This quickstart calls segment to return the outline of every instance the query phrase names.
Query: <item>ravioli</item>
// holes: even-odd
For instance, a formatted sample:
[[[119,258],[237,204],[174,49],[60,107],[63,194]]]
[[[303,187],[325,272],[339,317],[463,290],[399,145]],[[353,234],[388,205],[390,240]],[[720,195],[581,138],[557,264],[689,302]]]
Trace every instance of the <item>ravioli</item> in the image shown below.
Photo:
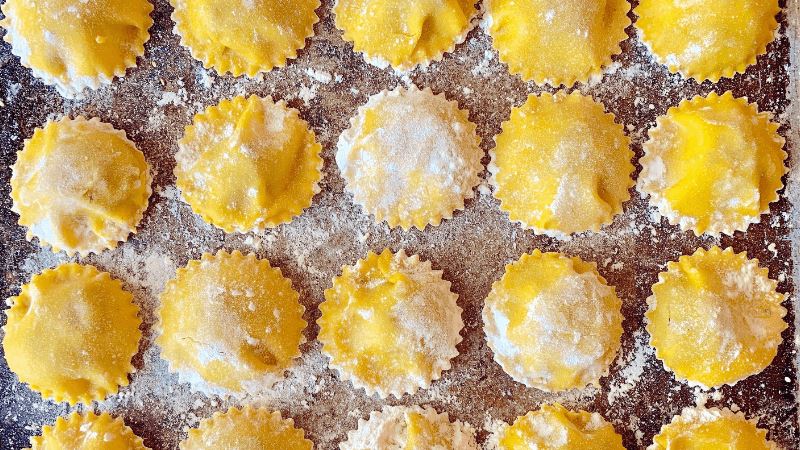
[[[222,251],[214,255],[205,254],[198,260],[191,260],[186,267],[178,270],[174,279],[169,281],[160,297],[156,342],[171,371],[177,373],[182,381],[189,382],[194,389],[211,394],[239,396],[262,393],[282,379],[295,358],[299,357],[306,322],[302,318],[305,309],[298,301],[299,295],[278,268],[273,268],[267,260],[259,259],[254,255]]]
[[[426,388],[446,370],[450,369],[450,360],[459,354],[456,346],[462,339],[459,333],[462,328],[461,309],[456,302],[458,296],[450,291],[450,283],[442,279],[442,272],[432,270],[430,262],[421,262],[418,256],[408,256],[402,251],[395,254],[387,249],[380,254],[370,253],[355,265],[344,267],[341,275],[333,279],[333,286],[325,291],[325,301],[320,305],[321,315],[317,322],[320,327],[319,339],[332,367],[337,370],[343,379],[351,381],[356,388],[364,388],[370,395],[376,392],[382,397],[397,396]]]
[[[54,252],[65,251],[68,255],[96,253],[113,248],[135,231],[148,205],[152,179],[150,168],[143,155],[124,133],[97,119],[87,120],[80,116],[75,119],[65,118],[37,129],[18,154],[16,163],[12,166],[11,191],[13,211],[19,214],[19,224],[28,228],[27,239],[37,238],[42,245],[51,247]]]
[[[670,72],[679,73],[688,78],[694,78],[701,82],[708,80],[716,82],[725,77],[731,77],[746,70],[748,66],[755,64],[757,56],[766,53],[768,44],[774,39],[778,26],[776,16],[780,11],[779,2],[775,0],[748,0],[703,2],[676,0],[642,0],[634,11],[639,16],[636,25],[643,41],[652,51],[660,63],[666,65]]]
[[[458,421],[451,422],[447,413],[438,413],[431,406],[387,406],[381,411],[372,412],[367,420],[359,420],[358,430],[349,431],[347,440],[339,445],[340,450],[394,450],[398,449],[419,450],[435,449],[440,450],[478,450],[479,448],[475,440],[475,429],[468,424]]]
[[[525,254],[518,260],[508,265],[502,278],[493,284],[492,289],[485,301],[483,311],[484,332],[495,359],[513,379],[528,386],[551,392],[583,388],[590,384],[598,386],[600,377],[606,376],[619,348],[622,328],[621,302],[614,291],[598,273],[595,265],[574,257],[569,257],[556,253],[543,253],[535,249],[532,254]]]
[[[625,31],[631,22],[627,15],[631,5],[625,0],[486,0],[484,25],[492,39],[494,48],[498,51],[500,61],[508,65],[509,71],[525,80],[557,87],[561,85],[569,87],[578,82],[586,82],[602,73],[603,68],[611,64],[613,56],[621,53],[620,43],[628,37]]]
[[[321,4],[319,0],[169,0],[174,9],[172,17],[176,24],[175,31],[181,38],[181,44],[189,49],[193,57],[201,61],[206,68],[212,68],[221,74],[230,73],[234,76],[247,75],[251,77],[285,65],[288,59],[296,58],[299,50],[305,47],[305,40],[314,34],[313,26],[320,20],[315,11]]]
[[[742,413],[733,413],[728,409],[709,408],[699,407],[697,408],[685,408],[680,415],[673,418],[671,423],[663,426],[660,432],[654,438],[653,444],[649,446],[647,450],[663,450],[672,449],[701,450],[715,448],[723,448],[727,450],[780,450],[776,444],[767,440],[767,431],[759,428],[756,424],[746,419]]]
[[[342,30],[344,39],[354,44],[354,50],[363,53],[367,62],[382,68],[390,66],[401,71],[411,70],[418,66],[427,66],[430,62],[440,60],[445,53],[453,51],[456,45],[464,41],[468,33],[472,28],[472,20],[477,13],[474,0],[337,0],[333,9],[337,27]]]
[[[622,212],[624,202],[630,198],[629,189],[635,185],[631,177],[634,170],[630,140],[612,115],[604,111],[603,105],[576,91],[571,94],[543,94],[539,96],[531,95],[523,106],[513,109],[509,120],[503,123],[501,133],[495,138],[496,144],[489,167],[490,181],[495,188],[494,196],[499,200],[501,209],[507,213],[510,219],[538,233],[564,239],[575,233],[600,230],[602,226],[610,224],[616,215]]]
[[[706,234],[717,235],[724,233],[730,235],[737,231],[746,231],[749,225],[760,221],[760,215],[769,212],[770,204],[778,200],[778,192],[783,186],[782,177],[787,171],[783,161],[788,157],[783,148],[785,141],[778,133],[779,124],[772,121],[770,114],[757,112],[756,106],[727,92],[721,96],[714,93],[684,101],[659,118],[644,147],[645,154],[640,161],[642,169],[638,182],[638,189],[650,197],[650,203],[673,224],[684,230],[691,230],[697,235]]]
[[[480,147],[475,125],[469,121],[467,112],[459,109],[457,103],[447,100],[443,94],[435,95],[428,89],[411,88],[398,88],[372,96],[351,121],[350,127],[340,137],[337,148],[336,161],[348,190],[367,213],[374,215],[378,221],[386,221],[390,227],[417,228],[421,230],[430,225],[435,226],[452,217],[454,212],[464,208],[465,199],[474,197],[473,189],[480,181],[479,174],[482,170],[481,159],[484,153]]]
[[[583,410],[575,411],[568,410],[558,403],[544,405],[538,410],[530,412],[523,416],[517,418],[514,424],[501,426],[491,439],[498,450],[526,450],[530,449],[547,450],[625,450],[622,441],[622,437],[615,431],[614,427],[597,413],[591,413]]]
[[[781,304],[786,298],[776,291],[777,282],[770,279],[766,268],[760,268],[758,260],[748,259],[745,253],[735,254],[731,248],[721,249],[715,246],[709,250],[699,249],[691,256],[683,256],[676,262],[669,262],[666,271],[659,274],[659,281],[652,288],[652,295],[647,300],[646,327],[657,356],[678,379],[708,388],[730,385],[760,372],[769,365],[776,355],[782,339],[781,334],[788,326],[783,319],[787,311]]]
[[[5,17],[0,24],[6,31],[4,40],[10,43],[14,54],[19,57],[22,65],[31,69],[34,75],[47,84],[55,86],[61,95],[70,98],[80,96],[86,88],[97,89],[103,84],[110,84],[115,77],[124,77],[127,69],[136,66],[137,58],[144,55],[144,45],[149,39],[149,29],[153,23],[150,14],[153,10],[152,4],[146,0],[8,0],[1,6]]]
[[[11,306],[6,312],[7,320],[4,330],[3,348],[9,367],[21,381],[45,398],[59,402],[90,404],[94,401],[101,401],[129,384],[128,375],[135,371],[131,361],[138,350],[141,334],[140,329],[139,308],[133,302],[133,296],[122,288],[121,282],[92,266],[73,263],[65,263],[34,276],[28,284],[24,284],[19,295],[8,300]]]
[[[96,414],[90,411],[83,414],[74,412],[66,418],[59,416],[53,426],[46,425],[42,429],[42,434],[31,438],[31,450],[60,450],[64,449],[75,450],[148,450],[144,445],[142,439],[135,435],[131,429],[119,418],[115,418],[107,413]]]
[[[243,450],[271,449],[290,450],[311,450],[313,446],[312,442],[305,438],[303,430],[295,427],[293,419],[283,419],[280,412],[249,406],[241,408],[230,408],[224,412],[216,412],[212,417],[202,420],[198,426],[188,431],[188,437],[179,444],[180,450],[201,450],[210,449]]]
[[[318,183],[322,177],[321,146],[306,122],[301,119],[297,110],[288,107],[285,102],[254,96],[246,98],[239,96],[210,107],[195,116],[192,125],[187,127],[179,145],[175,167],[176,184],[193,210],[206,221],[228,232],[262,231],[289,222],[311,205],[314,195],[320,191]]]

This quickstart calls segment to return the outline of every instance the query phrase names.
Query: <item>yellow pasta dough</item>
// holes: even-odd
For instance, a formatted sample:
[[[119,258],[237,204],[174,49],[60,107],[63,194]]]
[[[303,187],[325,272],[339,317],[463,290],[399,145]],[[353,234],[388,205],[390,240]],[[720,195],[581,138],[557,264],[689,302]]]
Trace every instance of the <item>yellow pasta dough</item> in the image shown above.
[[[322,314],[318,321],[320,328],[319,339],[332,367],[338,370],[343,379],[352,381],[356,388],[365,388],[370,395],[376,391],[382,398],[392,394],[397,397],[429,386],[432,380],[438,379],[443,371],[450,369],[450,360],[459,354],[456,346],[461,340],[460,331],[463,326],[460,307],[456,305],[457,295],[450,291],[450,283],[441,278],[442,272],[433,270],[429,261],[421,262],[418,256],[407,257],[403,250],[396,254],[387,249],[380,254],[370,253],[354,266],[344,267],[341,275],[333,280],[333,286],[325,291],[325,301],[319,306]]]
[[[0,24],[7,31],[3,39],[12,45],[12,52],[20,58],[22,65],[31,69],[33,73],[47,84],[54,85],[63,96],[74,97],[86,88],[96,89],[103,83],[111,83],[114,77],[124,77],[127,68],[136,66],[136,59],[144,54],[144,44],[149,38],[149,29],[153,22],[149,15],[154,8],[148,0],[8,0],[1,6],[5,17]]]
[[[517,418],[513,425],[501,426],[492,439],[498,450],[625,450],[621,436],[617,434],[613,426],[605,420],[597,413],[592,413],[585,411],[569,411],[559,403],[543,405],[539,410],[530,412],[523,416]]]
[[[494,283],[483,309],[484,330],[495,359],[512,378],[528,386],[548,391],[558,391],[581,388],[589,384],[598,385],[600,377],[605,376],[619,349],[622,330],[621,302],[615,292],[597,272],[595,264],[556,253],[543,253],[535,249],[532,254],[525,254],[517,261],[506,266],[506,272],[500,280]]]
[[[13,174],[11,179],[13,211],[20,215],[19,224],[28,228],[27,239],[38,238],[42,245],[50,245],[55,252],[63,250],[70,254],[79,253],[83,255],[115,247],[135,230],[145,211],[151,191],[151,175],[143,154],[126,138],[125,133],[95,119],[89,120],[79,117],[75,119],[65,118],[36,129],[31,139],[27,140],[12,169]]]
[[[41,435],[31,438],[31,450],[147,450],[142,441],[121,419],[113,417],[107,413],[97,415],[92,412],[81,414],[74,412],[66,418],[58,417],[53,426],[43,426]]]
[[[468,120],[468,112],[459,109],[457,103],[447,100],[443,94],[435,95],[428,89],[422,90],[412,87],[386,91],[371,97],[366,105],[360,108],[357,116],[351,120],[351,127],[340,136],[336,157],[338,167],[356,201],[379,221],[386,221],[392,227],[424,229],[428,225],[439,225],[442,219],[450,219],[455,210],[464,209],[464,199],[474,197],[473,187],[480,182],[479,174],[482,170],[481,159],[484,153],[480,147],[475,125]]]
[[[280,269],[271,267],[268,261],[251,254],[245,255],[237,251],[229,253],[223,251],[214,255],[204,254],[200,260],[193,260],[184,268],[178,270],[175,278],[169,281],[161,295],[157,330],[160,334],[156,340],[172,371],[177,372],[182,381],[190,382],[193,388],[209,393],[224,395],[262,392],[284,377],[285,372],[300,354],[299,346],[303,340],[302,333],[306,326],[302,316],[305,310],[298,300],[300,295],[292,288],[291,281],[283,276]]]
[[[7,317],[3,347],[9,367],[18,377],[21,382],[26,383],[45,398],[72,404],[99,401],[118,391],[119,387],[128,385],[128,375],[135,370],[130,360],[136,354],[141,334],[139,328],[138,307],[132,303],[133,296],[122,288],[121,283],[92,266],[67,263],[33,276],[30,282],[23,286],[19,295],[8,300],[12,306],[6,312]]]
[[[359,420],[358,429],[348,432],[348,439],[338,447],[342,450],[395,450],[399,449],[418,450],[479,450],[475,438],[475,430],[469,424],[458,421],[451,422],[447,413],[438,413],[432,407],[406,406],[387,406],[381,411],[372,412],[367,420]]]
[[[776,291],[777,283],[768,277],[768,270],[760,267],[757,259],[748,260],[745,253],[734,254],[732,248],[713,247],[709,250],[699,249],[691,256],[683,256],[676,262],[669,262],[666,272],[659,273],[659,282],[652,287],[653,295],[648,298],[647,327],[656,355],[676,377],[693,385],[716,387],[726,384],[731,385],[766,368],[774,358],[782,340],[781,333],[788,327],[783,319],[787,311],[781,304],[786,297]]]
[[[721,96],[716,94],[685,100],[658,119],[656,128],[651,130],[649,139],[644,145],[645,156],[641,160],[642,170],[638,183],[639,191],[650,195],[650,201],[671,224],[678,225],[684,230],[691,229],[696,234],[730,234],[738,230],[746,230],[749,224],[759,222],[761,214],[768,212],[770,203],[778,200],[778,192],[783,186],[781,178],[787,170],[784,164],[787,154],[782,148],[785,141],[777,132],[779,124],[771,121],[769,113],[758,113],[756,106],[727,92]]]
[[[241,450],[309,450],[313,448],[312,442],[304,438],[304,430],[295,427],[293,419],[283,419],[280,412],[272,412],[265,409],[246,406],[242,408],[231,408],[224,412],[216,412],[212,417],[202,420],[197,428],[190,429],[187,438],[179,444],[180,450],[204,450],[208,449]]]
[[[246,98],[240,96],[220,103],[195,116],[192,125],[187,127],[179,145],[175,175],[184,198],[204,220],[228,232],[244,232],[261,230],[289,222],[311,204],[313,196],[319,192],[318,182],[321,178],[322,160],[320,156],[321,146],[297,110],[287,107],[285,102],[254,96]]]
[[[474,0],[338,0],[334,6],[333,11],[336,16],[336,26],[344,32],[344,39],[354,43],[354,50],[363,53],[367,62],[382,68],[390,66],[398,70],[410,70],[419,65],[426,66],[433,60],[440,60],[444,53],[453,51],[456,45],[464,41],[472,26],[472,19],[477,13]]]
[[[612,62],[612,56],[621,53],[620,43],[628,37],[625,30],[631,22],[627,15],[631,5],[625,0],[486,0],[484,26],[488,31],[503,63],[507,64],[511,73],[519,75],[525,80],[532,80],[539,84],[562,85],[571,86],[577,81],[586,82],[593,76],[600,75],[603,68]]]
[[[757,427],[756,424],[746,419],[742,413],[734,413],[727,409],[709,408],[685,408],[681,415],[674,417],[671,423],[663,426],[659,434],[654,437],[654,442],[647,450],[701,450],[714,449],[737,450],[780,450],[776,444],[767,440],[767,431]]]
[[[599,230],[602,225],[610,224],[615,216],[622,211],[622,204],[630,198],[629,189],[633,186],[630,141],[611,113],[605,113],[603,105],[577,92],[570,94],[530,96],[525,104],[513,110],[509,121],[503,123],[502,132],[496,138],[496,144],[489,167],[496,197],[512,221],[516,221],[538,233],[563,238],[573,233]]]
[[[315,11],[321,4],[319,0],[169,0],[174,9],[172,17],[176,24],[175,30],[181,36],[181,44],[189,49],[193,57],[201,61],[208,68],[213,68],[220,74],[228,72],[235,76],[245,74],[251,77],[285,65],[287,60],[297,58],[297,52],[305,46],[305,39],[314,35],[313,26],[319,19]]]
[[[666,65],[672,73],[680,72],[684,76],[702,81],[708,79],[715,82],[724,77],[731,77],[736,73],[743,73],[749,65],[755,64],[757,56],[766,53],[767,46],[774,38],[778,25],[776,17],[780,10],[778,0],[728,0],[706,1],[662,0],[642,0],[634,11],[639,17],[636,23],[642,39],[655,55],[659,62]]]

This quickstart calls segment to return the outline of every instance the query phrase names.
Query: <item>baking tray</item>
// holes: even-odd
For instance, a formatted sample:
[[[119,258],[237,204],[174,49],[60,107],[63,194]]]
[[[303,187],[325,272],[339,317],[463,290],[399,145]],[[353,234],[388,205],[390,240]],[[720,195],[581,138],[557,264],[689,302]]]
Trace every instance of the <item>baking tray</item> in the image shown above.
[[[511,109],[542,89],[510,75],[498,59],[486,34],[478,29],[441,62],[403,77],[367,65],[334,27],[328,0],[318,11],[322,19],[298,59],[255,80],[220,77],[191,58],[172,31],[171,8],[166,0],[155,0],[153,35],[139,64],[127,77],[80,100],[65,100],[33,78],[5,44],[0,45],[0,237],[1,297],[13,296],[37,272],[69,259],[27,242],[10,209],[9,168],[27,138],[48,119],[80,114],[99,118],[127,132],[154,168],[154,193],[138,234],[115,250],[82,259],[120,278],[142,307],[144,336],[130,387],[92,408],[119,414],[152,449],[176,449],[188,426],[232,404],[231,400],[207,398],[178,383],[152,345],[153,310],[163,284],[190,259],[220,249],[252,251],[281,268],[299,290],[309,325],[301,359],[286,381],[258,402],[292,417],[319,449],[334,449],[360,419],[387,404],[428,404],[478,428],[481,443],[496,420],[510,421],[545,402],[560,401],[568,407],[601,412],[623,436],[627,449],[644,448],[663,424],[684,407],[702,403],[740,409],[769,431],[769,437],[787,449],[798,449],[797,358],[792,252],[800,241],[792,235],[796,217],[786,196],[797,191],[791,187],[765,218],[747,232],[720,239],[700,238],[656,220],[636,191],[614,223],[601,232],[562,242],[522,230],[501,213],[485,178],[465,210],[438,227],[404,232],[376,223],[352,203],[332,158],[337,138],[367,96],[410,82],[447,95],[469,110],[487,152]],[[386,247],[417,253],[444,271],[464,310],[464,340],[450,370],[428,390],[385,402],[353,389],[328,369],[316,338],[321,294],[342,266]],[[238,94],[270,95],[300,110],[324,146],[325,175],[312,207],[291,223],[259,235],[228,235],[201,222],[179,198],[172,173],[177,142],[194,112]],[[593,262],[622,297],[625,330],[621,352],[601,387],[552,395],[514,383],[493,360],[483,335],[480,314],[483,300],[507,263],[536,248],[576,255]],[[667,262],[711,244],[729,246],[760,259],[790,298],[784,341],[774,362],[763,372],[732,386],[704,393],[672,379],[648,347],[642,321],[650,288]],[[682,79],[656,64],[630,28],[621,54],[601,81],[576,87],[600,101],[627,127],[638,160],[647,131],[668,108],[693,95],[731,90],[775,114],[792,155],[799,123],[789,99],[797,77],[796,43],[797,2],[784,2],[778,38],[746,73],[714,84]],[[18,382],[0,357],[0,448],[22,449],[41,426],[70,411],[67,406],[47,402]]]

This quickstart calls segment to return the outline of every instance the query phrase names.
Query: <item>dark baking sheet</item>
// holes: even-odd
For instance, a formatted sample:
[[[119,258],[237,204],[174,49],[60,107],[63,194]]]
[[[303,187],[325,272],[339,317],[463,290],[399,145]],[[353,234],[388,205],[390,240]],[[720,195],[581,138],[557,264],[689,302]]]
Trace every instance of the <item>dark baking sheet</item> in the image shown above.
[[[614,224],[602,232],[562,242],[532,234],[509,223],[483,182],[478,198],[440,227],[403,232],[376,223],[353,204],[333,161],[336,140],[356,110],[369,96],[407,81],[444,93],[470,111],[487,152],[511,108],[539,89],[512,76],[498,62],[485,33],[475,29],[453,54],[426,70],[415,71],[404,81],[391,72],[368,66],[333,26],[329,0],[319,9],[322,20],[298,59],[258,80],[235,79],[204,71],[173,35],[168,1],[157,0],[148,51],[128,76],[78,102],[65,100],[33,78],[4,43],[0,47],[0,198],[0,297],[14,296],[33,273],[67,259],[28,243],[10,210],[9,169],[24,139],[47,120],[66,114],[96,116],[126,131],[144,152],[155,174],[154,194],[139,233],[115,251],[84,259],[122,279],[143,307],[145,336],[131,387],[96,408],[119,414],[152,449],[176,448],[187,427],[234,402],[230,400],[211,401],[180,384],[166,370],[150,343],[155,299],[165,275],[152,263],[168,257],[167,269],[221,248],[254,251],[283,269],[300,291],[309,323],[319,316],[318,304],[331,277],[372,250],[404,248],[431,260],[452,283],[465,314],[464,340],[452,368],[432,389],[397,400],[381,401],[354,390],[324,367],[314,325],[307,328],[301,368],[271,397],[260,401],[294,418],[320,449],[333,449],[358,422],[383,404],[429,404],[481,430],[495,420],[509,421],[549,400],[601,413],[614,424],[629,449],[646,447],[657,430],[684,407],[694,405],[703,395],[673,379],[647,349],[642,320],[647,295],[667,261],[717,243],[759,258],[781,282],[779,290],[793,295],[789,203],[784,197],[760,224],[720,240],[700,238],[653,220],[645,202],[636,192]],[[313,206],[294,222],[258,237],[225,234],[202,223],[174,194],[173,159],[177,140],[195,112],[237,94],[271,95],[299,109],[324,144],[325,176]],[[620,356],[600,389],[551,396],[513,382],[493,360],[483,337],[480,315],[483,299],[508,262],[535,248],[563,252],[597,262],[602,275],[616,288],[624,303],[625,331]],[[634,36],[625,41],[618,65],[601,82],[578,87],[604,103],[628,127],[638,159],[647,130],[666,109],[696,94],[730,90],[777,114],[788,136],[789,39],[785,14],[781,14],[781,31],[767,54],[744,74],[714,84],[683,80],[655,63]],[[769,436],[787,449],[798,449],[797,392],[794,303],[789,300],[788,328],[776,360],[761,374],[709,394],[707,404],[737,407],[771,431]],[[29,436],[70,408],[45,401],[16,380],[0,357],[0,448],[25,448]],[[326,84],[315,80],[305,72],[309,68],[342,77]]]

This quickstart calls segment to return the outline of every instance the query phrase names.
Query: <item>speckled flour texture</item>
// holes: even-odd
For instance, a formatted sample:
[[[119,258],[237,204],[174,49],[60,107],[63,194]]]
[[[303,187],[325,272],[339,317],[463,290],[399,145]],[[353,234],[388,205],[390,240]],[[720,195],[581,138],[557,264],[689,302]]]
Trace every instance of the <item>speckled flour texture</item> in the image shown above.
[[[35,128],[64,115],[97,117],[127,132],[154,169],[154,193],[138,233],[115,250],[80,259],[120,278],[142,307],[144,335],[131,385],[93,408],[119,415],[152,449],[175,449],[188,428],[236,401],[197,394],[168,372],[152,342],[156,298],[176,269],[205,252],[240,250],[270,259],[298,288],[309,326],[298,363],[270,394],[247,400],[279,410],[305,430],[318,449],[335,449],[359,420],[386,405],[428,405],[478,429],[478,442],[483,443],[497,420],[510,421],[545,402],[561,401],[565,406],[599,412],[613,424],[629,449],[645,448],[659,428],[685,407],[701,403],[741,410],[771,432],[769,437],[788,449],[799,448],[794,292],[792,272],[793,214],[785,195],[762,221],[745,232],[721,239],[699,238],[661,221],[636,191],[612,225],[597,234],[579,235],[566,242],[534,235],[509,222],[493,198],[485,170],[475,197],[442,226],[406,232],[377,223],[353,203],[334,161],[337,139],[358,109],[372,94],[412,83],[457,101],[476,125],[485,153],[493,147],[493,138],[513,108],[541,89],[508,74],[483,30],[476,29],[444,60],[402,76],[366,64],[333,26],[330,1],[323,1],[315,35],[294,62],[254,80],[220,77],[191,58],[174,34],[167,0],[155,0],[153,35],[139,64],[126,78],[77,100],[65,100],[30,75],[4,43],[0,47],[0,297],[14,296],[33,274],[70,258],[26,242],[9,198],[10,165]],[[464,310],[463,341],[451,368],[430,389],[399,399],[380,400],[353,389],[330,370],[317,342],[319,304],[341,267],[386,247],[418,254],[443,271]],[[194,114],[228,97],[253,94],[270,95],[298,109],[323,144],[324,177],[312,207],[291,223],[260,234],[227,234],[206,224],[181,201],[172,176],[177,142]],[[705,392],[675,381],[649,349],[642,321],[650,288],[668,261],[715,244],[745,251],[768,267],[781,292],[790,294],[788,324],[777,358],[765,371],[733,386]],[[625,317],[622,349],[601,387],[553,395],[513,382],[493,360],[482,331],[481,314],[483,300],[508,263],[535,249],[559,251],[597,263],[600,274],[618,289]],[[601,79],[576,88],[598,100],[624,124],[639,159],[643,140],[659,114],[696,94],[731,90],[775,114],[792,155],[798,123],[789,101],[790,78],[798,76],[789,53],[798,52],[786,12],[798,5],[782,1],[781,28],[767,55],[745,73],[716,84],[688,81],[656,64],[629,26],[622,53]],[[25,448],[28,438],[71,408],[43,401],[18,381],[0,357],[0,448]]]

